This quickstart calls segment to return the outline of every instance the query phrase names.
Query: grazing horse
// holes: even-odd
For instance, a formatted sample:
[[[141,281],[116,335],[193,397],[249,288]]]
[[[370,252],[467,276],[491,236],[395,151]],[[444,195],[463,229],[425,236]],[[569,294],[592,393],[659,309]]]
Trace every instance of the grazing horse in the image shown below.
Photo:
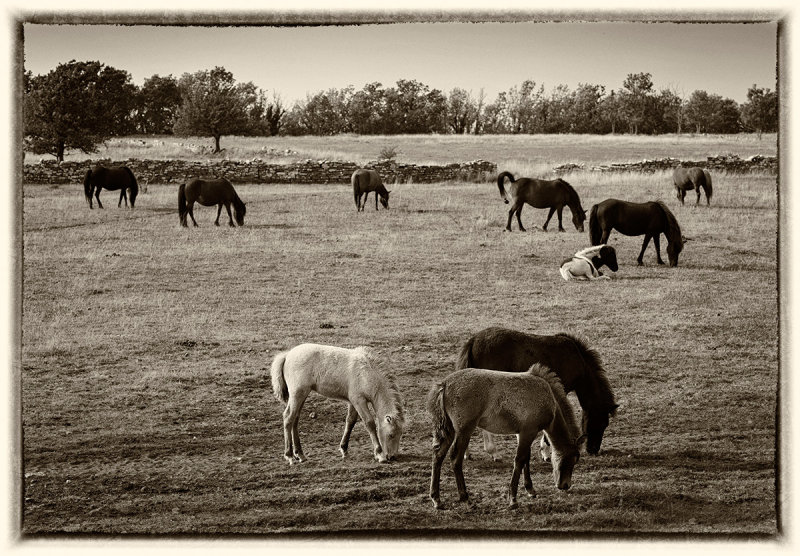
[[[246,205],[240,198],[229,181],[223,177],[215,179],[195,179],[186,184],[179,185],[178,198],[179,220],[182,227],[187,227],[187,213],[191,218],[194,226],[198,227],[193,214],[193,207],[195,202],[205,206],[218,205],[218,213],[214,224],[218,226],[223,204],[229,216],[229,226],[235,227],[230,207],[233,205],[237,224],[241,227],[244,223],[244,218],[246,211]]]
[[[567,182],[560,178],[553,180],[546,180],[527,178],[520,178],[515,180],[512,174],[506,171],[501,173],[498,177],[497,182],[501,196],[507,205],[511,199],[511,208],[509,212],[506,230],[511,232],[511,221],[515,213],[520,231],[526,231],[521,222],[521,212],[525,202],[536,208],[549,208],[550,210],[542,229],[546,232],[548,224],[554,213],[558,214],[558,231],[565,232],[562,223],[562,212],[565,205],[569,207],[572,214],[572,221],[575,227],[579,232],[583,232],[586,213],[582,208],[579,196],[573,187]],[[505,178],[510,178],[509,191],[504,186]]]
[[[119,208],[124,198],[127,208],[128,204],[128,197],[125,191],[130,190],[130,208],[134,208],[139,189],[137,181],[132,171],[126,166],[119,166],[105,167],[98,164],[94,168],[87,171],[84,181],[85,196],[91,209],[93,209],[92,197],[95,196],[99,208],[103,208],[99,195],[103,188],[113,191],[120,190]]]
[[[351,432],[359,417],[363,420],[372,441],[374,458],[380,462],[388,462],[396,457],[404,427],[404,412],[399,393],[394,383],[375,368],[373,355],[364,347],[349,349],[339,347],[305,343],[276,355],[271,366],[271,378],[273,393],[278,400],[286,404],[283,414],[283,425],[285,444],[284,458],[291,464],[306,461],[299,438],[298,423],[301,409],[310,392],[314,391],[323,396],[349,402],[340,451],[342,458],[346,456]]]
[[[547,368],[535,363],[524,373],[507,373],[484,369],[467,368],[453,372],[440,383],[433,386],[428,395],[426,407],[433,418],[433,453],[430,492],[430,497],[436,509],[441,509],[440,492],[440,476],[442,463],[451,445],[455,442],[451,456],[460,501],[467,501],[468,497],[463,474],[463,460],[473,431],[478,427],[496,434],[517,434],[518,443],[508,495],[509,505],[515,506],[520,473],[524,472],[525,488],[530,496],[535,496],[530,475],[531,444],[542,429],[552,445],[552,466],[555,485],[562,490],[570,489],[573,469],[580,457],[580,446],[585,438],[580,432],[572,409],[557,375]]]
[[[564,260],[559,270],[564,280],[582,280],[609,279],[611,278],[598,270],[605,264],[612,272],[618,271],[618,266],[616,252],[613,247],[606,245],[600,245],[587,248],[575,253],[572,258]]]
[[[390,191],[385,188],[377,171],[369,169],[358,169],[351,175],[351,183],[353,187],[354,197],[357,208],[357,211],[363,211],[365,207],[369,193],[375,191],[375,209],[378,210],[378,198],[386,210],[389,208],[388,204]],[[364,195],[362,204],[361,199],[362,194]]]
[[[660,253],[660,234],[664,234],[668,242],[667,251],[670,267],[677,266],[679,255],[683,248],[684,242],[680,227],[673,214],[662,201],[635,203],[613,199],[608,199],[592,207],[589,222],[591,245],[606,244],[613,228],[627,236],[645,235],[641,250],[637,260],[639,265],[643,265],[643,255],[651,239],[655,246],[658,264],[663,265]]]
[[[673,171],[673,182],[676,189],[676,195],[683,205],[687,191],[695,189],[697,197],[696,204],[699,205],[701,194],[700,189],[702,188],[706,195],[707,205],[710,205],[710,200],[713,194],[711,174],[706,170],[696,167],[687,168],[679,167]]]
[[[468,339],[462,347],[456,362],[456,369],[469,368],[480,368],[510,372],[523,372],[535,363],[545,365],[554,371],[559,378],[566,392],[574,391],[582,410],[582,429],[587,435],[587,453],[594,455],[599,453],[604,433],[609,423],[610,417],[615,415],[618,405],[597,352],[587,346],[585,342],[569,334],[543,335],[530,334],[499,327],[490,327],[480,331]],[[484,432],[484,447],[494,460],[498,458],[492,436]]]

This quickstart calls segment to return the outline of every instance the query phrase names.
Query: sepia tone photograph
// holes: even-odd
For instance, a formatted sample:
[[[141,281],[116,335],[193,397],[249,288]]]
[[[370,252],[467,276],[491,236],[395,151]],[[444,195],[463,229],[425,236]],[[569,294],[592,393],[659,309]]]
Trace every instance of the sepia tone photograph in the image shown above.
[[[788,12],[766,9],[648,12],[538,10],[497,8],[178,11],[24,10],[12,14],[11,118],[12,248],[11,402],[15,421],[11,519],[20,544],[44,540],[245,539],[276,541],[685,541],[779,549],[786,540],[787,444],[788,178],[786,168]]]

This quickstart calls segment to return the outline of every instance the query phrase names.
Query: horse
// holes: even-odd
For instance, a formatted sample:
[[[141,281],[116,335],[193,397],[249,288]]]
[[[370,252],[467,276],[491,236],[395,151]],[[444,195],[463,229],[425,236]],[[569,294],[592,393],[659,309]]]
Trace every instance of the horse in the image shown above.
[[[528,178],[523,177],[515,180],[510,172],[504,171],[498,177],[497,182],[500,193],[505,203],[509,205],[509,196],[512,203],[509,212],[506,230],[511,232],[511,221],[515,213],[520,231],[526,231],[521,222],[521,212],[525,202],[536,208],[551,208],[542,228],[545,232],[554,213],[558,214],[558,231],[565,232],[562,223],[562,212],[565,205],[569,207],[572,214],[572,221],[576,229],[582,233],[584,229],[584,222],[586,218],[586,211],[582,209],[579,195],[571,185],[563,179],[547,180]],[[504,183],[506,178],[510,179],[509,191],[505,190]]]
[[[351,432],[359,417],[363,420],[372,441],[374,458],[379,462],[385,463],[395,459],[399,451],[399,446],[404,427],[404,409],[398,390],[393,381],[378,371],[374,364],[374,355],[365,347],[350,349],[325,345],[305,343],[276,355],[271,365],[271,380],[274,397],[285,404],[283,415],[283,426],[285,445],[284,457],[290,464],[306,462],[300,441],[298,428],[299,414],[310,391],[314,391],[323,396],[348,402],[344,433],[340,443],[340,452],[343,458],[347,455]]]
[[[91,209],[93,209],[92,197],[95,196],[99,208],[104,208],[99,197],[100,193],[103,188],[112,191],[120,190],[120,196],[118,204],[119,209],[124,198],[127,208],[128,204],[128,195],[125,191],[130,190],[130,208],[134,208],[139,189],[137,181],[132,171],[126,166],[119,166],[105,167],[98,164],[93,169],[89,169],[86,174],[84,180],[84,186],[85,196]]]
[[[607,245],[600,245],[587,248],[575,253],[572,258],[564,260],[559,270],[564,280],[590,280],[601,279],[610,280],[609,276],[603,274],[599,269],[604,265],[614,272],[618,271],[618,265],[615,248]]]
[[[543,335],[531,334],[500,327],[488,327],[470,337],[463,345],[457,358],[455,369],[480,368],[510,372],[523,372],[535,363],[547,366],[558,376],[566,392],[574,392],[582,409],[582,429],[587,435],[586,451],[591,455],[599,454],[603,436],[611,417],[616,414],[618,406],[598,353],[587,346],[585,341],[569,334]],[[494,460],[498,458],[492,435],[484,432],[484,447]]]
[[[554,480],[558,489],[567,490],[571,487],[573,469],[580,456],[580,447],[586,437],[581,433],[563,387],[556,374],[544,366],[535,364],[523,373],[507,373],[484,369],[468,368],[455,371],[430,389],[426,402],[427,409],[433,418],[433,451],[430,496],[436,509],[441,509],[440,492],[440,476],[442,463],[451,445],[455,442],[451,455],[451,459],[460,501],[465,502],[468,498],[463,472],[463,460],[473,431],[478,427],[499,434],[518,434],[518,443],[508,495],[509,506],[515,507],[520,472],[524,472],[525,488],[530,496],[535,496],[530,475],[531,444],[542,429],[553,447],[551,460]]]
[[[369,169],[357,169],[352,174],[351,179],[357,211],[363,211],[365,207],[369,193],[375,191],[375,209],[378,210],[378,198],[386,210],[389,208],[388,204],[390,191],[385,188],[377,171]],[[362,204],[361,199],[362,194],[364,195]]]
[[[676,189],[676,196],[683,206],[687,191],[694,189],[697,196],[696,205],[699,205],[701,194],[700,189],[702,188],[706,195],[707,205],[710,205],[710,200],[713,194],[712,181],[711,175],[707,170],[697,167],[686,168],[678,167],[673,172],[673,182]]]
[[[193,179],[187,184],[180,184],[178,191],[178,206],[180,225],[187,228],[187,214],[191,217],[194,227],[198,226],[193,214],[193,207],[195,202],[205,206],[218,205],[218,214],[214,223],[218,227],[222,208],[224,204],[229,217],[229,226],[234,227],[234,223],[230,208],[233,204],[237,224],[241,227],[244,223],[244,218],[246,211],[246,204],[241,200],[230,182],[224,178],[214,179]]]
[[[637,260],[638,265],[642,265],[644,253],[651,239],[655,246],[658,265],[664,265],[660,252],[660,234],[664,234],[668,242],[667,251],[670,267],[677,267],[679,255],[683,248],[685,239],[676,218],[662,201],[636,203],[612,199],[608,199],[592,207],[589,222],[591,245],[606,244],[613,228],[628,236],[645,235],[641,250]]]

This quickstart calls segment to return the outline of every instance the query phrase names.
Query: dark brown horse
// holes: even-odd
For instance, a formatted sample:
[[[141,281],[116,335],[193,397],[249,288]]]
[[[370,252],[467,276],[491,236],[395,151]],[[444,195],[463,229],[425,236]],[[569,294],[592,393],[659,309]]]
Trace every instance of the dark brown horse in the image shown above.
[[[700,203],[701,191],[701,187],[706,194],[707,205],[710,205],[710,200],[713,195],[711,174],[706,170],[698,167],[685,168],[679,167],[673,171],[673,182],[676,189],[676,195],[683,205],[686,192],[695,189],[697,197],[696,205]]]
[[[85,196],[91,209],[93,209],[92,197],[95,196],[99,208],[103,208],[99,195],[103,188],[114,191],[120,189],[119,208],[124,198],[127,208],[128,204],[128,198],[126,191],[130,190],[130,206],[133,210],[135,202],[139,190],[137,181],[132,171],[126,166],[119,166],[105,167],[98,164],[94,168],[87,171],[84,181]]]
[[[186,184],[179,185],[178,199],[179,217],[182,226],[187,227],[187,213],[196,228],[198,226],[193,215],[193,206],[195,202],[205,206],[219,205],[215,225],[219,226],[220,213],[224,204],[229,217],[229,225],[233,228],[234,222],[231,213],[231,205],[233,205],[237,224],[241,227],[244,223],[244,218],[246,211],[245,203],[241,200],[230,182],[224,178],[215,179],[195,179]]]
[[[587,435],[587,451],[590,455],[599,453],[604,432],[618,407],[598,354],[578,338],[564,333],[551,336],[530,334],[499,327],[491,327],[478,332],[466,341],[461,350],[455,368],[480,368],[511,372],[525,372],[536,362],[552,369],[560,379],[566,392],[574,391],[583,411],[582,422],[583,430]],[[492,438],[485,434],[484,440],[488,451],[493,449]]]
[[[586,213],[582,208],[579,196],[573,187],[563,179],[547,180],[528,178],[520,178],[515,180],[511,172],[502,172],[498,177],[497,183],[501,196],[507,205],[511,198],[511,208],[509,212],[506,230],[511,232],[511,221],[515,213],[520,231],[526,231],[521,222],[521,210],[526,202],[535,208],[550,208],[549,213],[542,229],[546,231],[550,220],[555,212],[558,217],[558,228],[561,232],[565,231],[562,225],[562,212],[565,205],[569,207],[572,214],[572,221],[575,227],[579,232],[583,232]],[[508,191],[504,187],[505,178],[510,178],[510,185]]]
[[[363,211],[365,207],[369,193],[375,191],[375,209],[378,210],[378,198],[386,210],[389,208],[388,204],[390,191],[385,188],[377,171],[369,169],[358,169],[351,175],[351,183],[353,187],[354,197],[357,208],[357,211]],[[364,195],[362,204],[360,197]]]
[[[660,234],[664,234],[668,241],[667,252],[670,266],[677,266],[679,255],[683,248],[684,242],[680,227],[673,214],[662,201],[635,203],[613,199],[608,199],[592,207],[589,222],[591,245],[606,244],[613,228],[624,235],[631,236],[646,235],[637,261],[639,265],[643,265],[643,255],[651,239],[655,246],[658,264],[663,265],[660,253]]]

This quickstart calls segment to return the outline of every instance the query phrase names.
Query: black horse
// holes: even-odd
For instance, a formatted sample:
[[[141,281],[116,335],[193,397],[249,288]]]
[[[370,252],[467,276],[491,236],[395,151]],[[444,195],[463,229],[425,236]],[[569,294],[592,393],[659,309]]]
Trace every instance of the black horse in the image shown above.
[[[92,197],[95,196],[99,208],[103,208],[99,196],[102,188],[113,191],[120,190],[120,198],[117,206],[120,207],[123,199],[128,207],[128,197],[125,191],[130,190],[130,206],[133,210],[135,202],[139,190],[137,181],[132,171],[126,166],[119,166],[105,167],[97,164],[94,169],[88,170],[85,176],[84,183],[85,196],[91,209],[93,209]]]
[[[599,453],[604,432],[609,423],[609,418],[615,414],[618,406],[598,354],[581,340],[573,336],[562,333],[551,336],[530,334],[499,327],[489,327],[472,336],[462,347],[455,368],[478,368],[511,372],[526,372],[535,362],[548,367],[557,374],[567,392],[575,392],[583,412],[582,418],[583,432],[587,434],[587,451],[590,455]]]
[[[550,210],[542,229],[546,231],[550,220],[555,212],[558,216],[558,228],[561,232],[565,231],[562,225],[562,212],[565,205],[569,207],[572,214],[572,220],[575,227],[579,232],[583,232],[586,213],[582,208],[579,196],[573,187],[563,179],[547,180],[528,178],[520,178],[515,180],[512,174],[506,171],[499,175],[497,181],[501,196],[507,205],[511,196],[511,202],[506,230],[511,232],[511,221],[515,213],[520,231],[526,231],[521,222],[521,210],[526,202],[535,208],[549,208]],[[506,178],[510,179],[509,192],[505,190],[504,183]]]
[[[220,213],[224,204],[229,217],[229,225],[234,228],[234,222],[231,213],[231,205],[233,205],[237,224],[243,226],[246,209],[245,203],[241,200],[230,182],[224,178],[214,179],[195,179],[186,184],[180,184],[178,194],[178,204],[180,224],[187,228],[187,213],[195,226],[198,226],[193,215],[193,207],[195,202],[205,206],[219,205],[215,225],[219,226]]]
[[[388,204],[390,191],[385,188],[377,171],[369,169],[358,169],[351,175],[351,183],[353,187],[354,199],[357,207],[357,211],[363,211],[365,207],[369,193],[375,191],[375,209],[378,210],[378,198],[386,210],[389,208]],[[362,194],[364,195],[363,199],[363,203],[361,202]]]
[[[627,236],[645,235],[637,261],[639,265],[643,265],[643,255],[651,239],[655,246],[658,264],[663,265],[660,253],[660,233],[664,234],[668,241],[667,252],[670,266],[677,266],[679,255],[683,248],[684,242],[680,227],[673,214],[662,201],[635,203],[612,199],[608,199],[592,207],[589,222],[591,245],[606,244],[611,231],[615,229]]]
[[[706,194],[707,205],[710,205],[710,200],[713,194],[711,174],[706,170],[698,167],[687,168],[679,167],[673,171],[673,182],[676,189],[676,195],[683,205],[687,190],[696,190],[697,199],[696,205],[700,203],[701,191],[701,187]]]

